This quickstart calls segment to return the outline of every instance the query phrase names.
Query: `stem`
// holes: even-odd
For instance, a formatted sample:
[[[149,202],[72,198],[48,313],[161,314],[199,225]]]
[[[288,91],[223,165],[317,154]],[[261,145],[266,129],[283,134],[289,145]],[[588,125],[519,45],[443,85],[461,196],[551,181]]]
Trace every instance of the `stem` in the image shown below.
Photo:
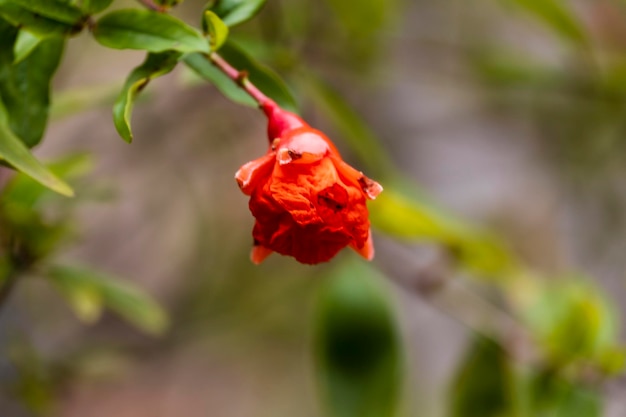
[[[158,12],[163,13],[167,11],[167,7],[163,6],[156,5],[153,1],[154,0],[137,0],[146,7],[154,11]]]
[[[238,85],[241,88],[251,97],[257,102],[260,107],[269,102],[271,102],[271,99],[261,92],[248,78],[248,73],[245,71],[239,71],[229,64],[226,60],[216,53],[212,52],[207,57],[211,63],[215,66]]]

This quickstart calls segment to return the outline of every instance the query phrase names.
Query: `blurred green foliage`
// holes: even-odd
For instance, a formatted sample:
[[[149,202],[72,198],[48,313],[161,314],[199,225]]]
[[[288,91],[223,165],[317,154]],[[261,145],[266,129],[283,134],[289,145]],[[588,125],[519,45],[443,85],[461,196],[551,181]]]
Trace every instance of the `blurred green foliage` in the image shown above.
[[[130,73],[114,105],[114,124],[124,140],[132,140],[131,115],[136,97],[153,78],[167,74],[181,62],[236,103],[255,106],[255,102],[206,58],[216,51],[286,110],[315,113],[337,130],[339,140],[371,177],[382,180],[386,189],[371,206],[371,220],[376,232],[407,245],[426,242],[443,248],[455,279],[468,276],[467,284],[516,324],[533,353],[531,360],[517,354],[517,342],[479,328],[455,374],[450,386],[448,408],[450,417],[594,417],[602,414],[604,398],[599,384],[623,370],[626,354],[619,337],[620,321],[614,307],[590,277],[577,273],[563,277],[534,271],[495,232],[461,219],[439,206],[397,168],[383,141],[332,83],[325,80],[326,64],[358,84],[392,46],[386,33],[406,5],[398,1],[368,0],[355,5],[349,0],[321,2],[267,2],[259,0],[217,0],[199,5],[194,25],[167,13],[179,1],[142,2],[154,9],[124,8],[110,12],[111,0],[0,0],[0,147],[0,160],[21,173],[9,174],[0,191],[0,304],[18,279],[39,277],[56,287],[82,322],[93,323],[109,308],[144,332],[163,335],[171,320],[158,304],[136,288],[107,274],[56,259],[61,248],[73,240],[74,211],[82,199],[67,200],[49,190],[71,195],[67,180],[79,190],[90,163],[86,157],[71,157],[45,167],[28,152],[45,134],[50,104],[49,85],[62,57],[66,39],[88,29],[95,40],[107,48],[145,50],[148,58]],[[483,43],[469,51],[470,67],[510,110],[525,104],[560,158],[588,176],[597,173],[579,162],[592,160],[591,167],[601,167],[623,141],[626,68],[623,51],[600,42],[568,3],[555,0],[507,0],[513,11],[518,9],[548,28],[566,58],[553,64],[527,58],[505,47],[486,50]],[[352,259],[324,272],[313,323],[314,339],[310,348],[324,409],[338,417],[363,416],[382,417],[399,415],[408,372],[394,303],[381,282],[385,274]],[[252,270],[238,261],[219,259],[220,265],[240,280],[217,292],[215,281],[192,285],[175,313],[172,343],[185,339],[184,332],[206,324],[193,318],[228,314],[230,299],[253,305],[266,285],[253,282],[265,278],[263,270]],[[14,358],[23,377],[14,389],[36,414],[48,414],[56,382],[27,346]],[[228,320],[248,321],[257,312],[243,311]],[[518,91],[531,92],[531,100],[510,99]],[[289,270],[284,272],[305,280],[315,274]],[[94,95],[92,105],[101,105],[111,94]],[[207,293],[232,296],[208,301]],[[197,263],[207,262],[198,248]],[[567,99],[559,101],[549,100],[562,94]],[[271,17],[251,19],[261,12]],[[450,277],[444,276],[443,292]]]

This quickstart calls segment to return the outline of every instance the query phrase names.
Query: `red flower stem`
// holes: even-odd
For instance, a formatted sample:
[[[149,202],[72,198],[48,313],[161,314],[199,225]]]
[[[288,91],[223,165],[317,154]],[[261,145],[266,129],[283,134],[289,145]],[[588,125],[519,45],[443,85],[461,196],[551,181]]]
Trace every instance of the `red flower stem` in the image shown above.
[[[164,13],[168,10],[166,6],[161,6],[157,5],[152,1],[154,0],[137,0],[146,7],[152,10],[160,13]]]
[[[271,100],[254,85],[248,78],[248,74],[245,70],[239,71],[229,64],[226,60],[216,53],[212,52],[208,56],[209,61],[232,80],[250,96],[257,102],[260,108]]]

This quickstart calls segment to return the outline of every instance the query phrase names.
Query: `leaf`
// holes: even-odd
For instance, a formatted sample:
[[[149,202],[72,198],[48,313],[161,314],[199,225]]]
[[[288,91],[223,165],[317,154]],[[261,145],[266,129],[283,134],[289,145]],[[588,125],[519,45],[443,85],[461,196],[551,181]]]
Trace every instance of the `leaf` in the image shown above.
[[[206,9],[203,14],[202,26],[205,33],[209,35],[211,48],[213,51],[217,51],[227,39],[229,30],[223,21],[214,13]]]
[[[297,102],[286,85],[276,73],[258,62],[243,52],[240,48],[230,41],[227,41],[220,50],[220,55],[234,67],[247,72],[249,78],[262,92],[275,101],[282,107],[290,111],[297,112]],[[204,79],[214,84],[225,96],[234,101],[241,104],[257,107],[257,103],[252,99],[233,81],[216,68],[200,54],[191,54],[184,57],[185,64]]]
[[[183,60],[186,65],[199,76],[203,79],[211,83],[225,96],[234,102],[252,107],[258,107],[257,103],[234,82],[213,65],[203,54],[195,53],[184,56]]]
[[[465,224],[453,217],[445,214],[443,210],[434,207],[423,199],[411,196],[410,192],[405,193],[400,191],[402,187],[391,184],[369,206],[371,220],[373,227],[384,233],[401,239],[413,241],[432,241],[447,246],[462,268],[489,278],[508,278],[517,267],[515,260],[503,244],[494,236],[481,230]]]
[[[127,79],[124,86],[113,107],[114,124],[121,137],[128,142],[131,142],[133,137],[131,130],[131,115],[135,99],[138,93],[143,90],[152,79],[166,74],[173,70],[176,65],[181,54],[177,52],[170,52],[156,54],[152,53],[147,56],[145,61],[138,67],[133,70]]]
[[[150,10],[128,9],[123,9],[108,13],[98,20],[92,32],[96,40],[104,46],[119,49],[133,49],[144,50],[157,53],[172,50],[183,53],[196,52],[210,53],[209,44],[199,32],[182,21],[169,15],[158,13]]]
[[[315,334],[318,380],[322,396],[334,417],[393,417],[395,413],[401,388],[402,370],[401,348],[393,310],[384,290],[379,282],[380,278],[371,268],[359,261],[345,264],[329,277],[322,289],[317,304],[318,311]]]
[[[247,72],[249,78],[262,92],[275,101],[283,108],[290,111],[297,112],[297,102],[289,89],[283,80],[274,71],[258,62],[252,57],[245,53],[241,48],[231,41],[227,41],[220,50],[220,55],[234,67]]]
[[[21,210],[30,210],[40,201],[51,193],[49,189],[37,182],[27,175],[19,174],[12,177],[5,187],[2,192],[2,198],[14,205],[19,205]],[[70,181],[81,177],[91,170],[93,165],[91,157],[86,154],[72,154],[51,163],[46,164],[48,170],[58,177],[66,181]]]
[[[17,39],[14,46],[14,64],[18,63],[25,59],[44,39],[44,38],[37,36],[26,30],[20,30],[18,34]]]
[[[217,0],[209,2],[208,9],[209,9],[222,19],[225,24],[230,27],[240,24],[250,19],[256,15],[265,4],[266,0]]]
[[[0,48],[0,96],[5,106],[11,129],[27,146],[31,147],[39,143],[45,131],[48,118],[50,95],[50,82],[59,65],[64,49],[64,38],[51,37],[41,41],[20,63],[14,64],[13,48]],[[4,26],[0,20],[0,43],[7,45],[13,45],[17,36],[17,30],[13,28]]]
[[[500,347],[491,341],[476,339],[472,344],[468,353],[457,371],[452,383],[450,397],[450,417],[490,417],[513,416],[517,415],[514,411],[514,404],[510,390],[511,386],[512,369],[507,357]]]
[[[353,152],[366,165],[368,175],[380,179],[388,177],[397,170],[379,140],[363,120],[335,90],[316,76],[308,74],[305,79],[304,86],[307,90],[309,96],[317,106],[337,128],[342,137]]]
[[[31,154],[28,149],[24,144],[11,130],[6,123],[6,113],[0,101],[0,159],[5,161],[20,171],[28,175],[37,181],[51,189],[63,195],[69,196],[73,196],[73,191],[68,185],[53,174],[35,158]]]
[[[566,380],[565,378],[553,372],[544,371],[532,376],[530,388],[530,393],[532,412],[531,416],[548,417],[599,417],[603,415],[602,397],[597,388],[587,387],[580,383]]]
[[[82,10],[76,6],[67,2],[58,0],[0,0],[0,7],[5,4],[11,4],[20,6],[20,7],[33,13],[34,15],[47,18],[57,22],[68,24],[72,26],[79,26],[86,20]]]
[[[83,0],[81,6],[82,10],[87,14],[90,15],[98,13],[104,10],[109,7],[113,0]]]
[[[571,9],[570,9],[560,0],[506,0],[515,4],[524,9],[546,24],[557,33],[564,38],[579,44],[584,44],[587,40],[587,35],[581,22]]]
[[[59,289],[61,293],[69,299],[72,307],[86,308],[78,303],[99,303],[109,308],[142,330],[152,334],[162,334],[168,326],[168,317],[164,310],[151,298],[126,282],[116,280],[102,273],[80,266],[54,266],[49,270],[48,277]],[[96,311],[98,306],[88,306],[87,311]],[[75,310],[79,316],[85,313]],[[74,301],[78,297],[80,302]]]
[[[76,26],[45,17],[39,14],[17,4],[12,2],[12,0],[0,0],[0,18],[4,19],[9,23],[16,27],[22,28],[32,32],[33,34],[44,37],[54,35],[65,36],[73,34],[81,30],[81,26]]]
[[[526,298],[517,300],[522,311],[522,316],[540,344],[555,365],[564,366],[572,362],[579,361],[604,367],[605,355],[616,350],[618,341],[618,320],[613,307],[605,297],[589,282],[580,278],[567,278],[563,279],[536,283],[530,294],[513,294]]]

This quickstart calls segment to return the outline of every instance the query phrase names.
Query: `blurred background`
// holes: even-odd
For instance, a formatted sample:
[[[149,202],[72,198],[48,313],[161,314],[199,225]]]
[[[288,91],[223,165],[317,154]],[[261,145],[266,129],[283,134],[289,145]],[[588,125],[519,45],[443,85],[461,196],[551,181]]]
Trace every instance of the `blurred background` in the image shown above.
[[[488,231],[500,249],[487,253],[487,264],[499,264],[501,250],[515,267],[472,269],[473,255],[460,256],[444,233],[406,236],[394,232],[415,212],[397,213],[395,228],[380,218],[392,216],[372,201],[377,255],[370,269],[348,252],[329,263],[311,268],[275,254],[259,267],[248,262],[253,219],[233,177],[240,165],[266,152],[264,116],[256,110],[233,103],[181,65],[170,75],[154,81],[133,114],[134,143],[130,146],[117,137],[109,108],[127,74],[144,59],[142,52],[106,50],[86,33],[70,41],[54,84],[52,122],[37,155],[51,161],[76,152],[90,154],[91,172],[77,181],[71,231],[73,239],[55,257],[85,264],[132,282],[156,298],[170,315],[169,329],[159,336],[146,335],[109,312],[93,324],[84,324],[45,281],[22,279],[0,316],[0,341],[5,352],[0,359],[0,415],[10,417],[45,415],[69,417],[328,416],[324,384],[329,361],[325,343],[334,337],[325,324],[341,322],[341,314],[348,315],[346,328],[364,327],[386,341],[387,372],[372,378],[382,384],[395,384],[395,406],[339,416],[604,416],[626,416],[626,380],[620,377],[626,276],[626,4],[620,1],[410,0],[269,0],[256,18],[231,31],[231,40],[282,76],[293,90],[304,118],[333,138],[347,161],[384,185],[399,182],[436,220]],[[540,401],[528,393],[526,414],[511,411],[509,390],[559,392]],[[506,375],[521,368],[524,376],[538,371],[556,390],[533,383],[511,387]],[[186,0],[172,14],[196,25],[205,1]],[[383,327],[368,328],[381,317],[358,302],[380,306]],[[355,294],[354,311],[332,309]],[[372,341],[355,338],[351,358]],[[118,0],[113,7],[133,6],[133,2]]]

